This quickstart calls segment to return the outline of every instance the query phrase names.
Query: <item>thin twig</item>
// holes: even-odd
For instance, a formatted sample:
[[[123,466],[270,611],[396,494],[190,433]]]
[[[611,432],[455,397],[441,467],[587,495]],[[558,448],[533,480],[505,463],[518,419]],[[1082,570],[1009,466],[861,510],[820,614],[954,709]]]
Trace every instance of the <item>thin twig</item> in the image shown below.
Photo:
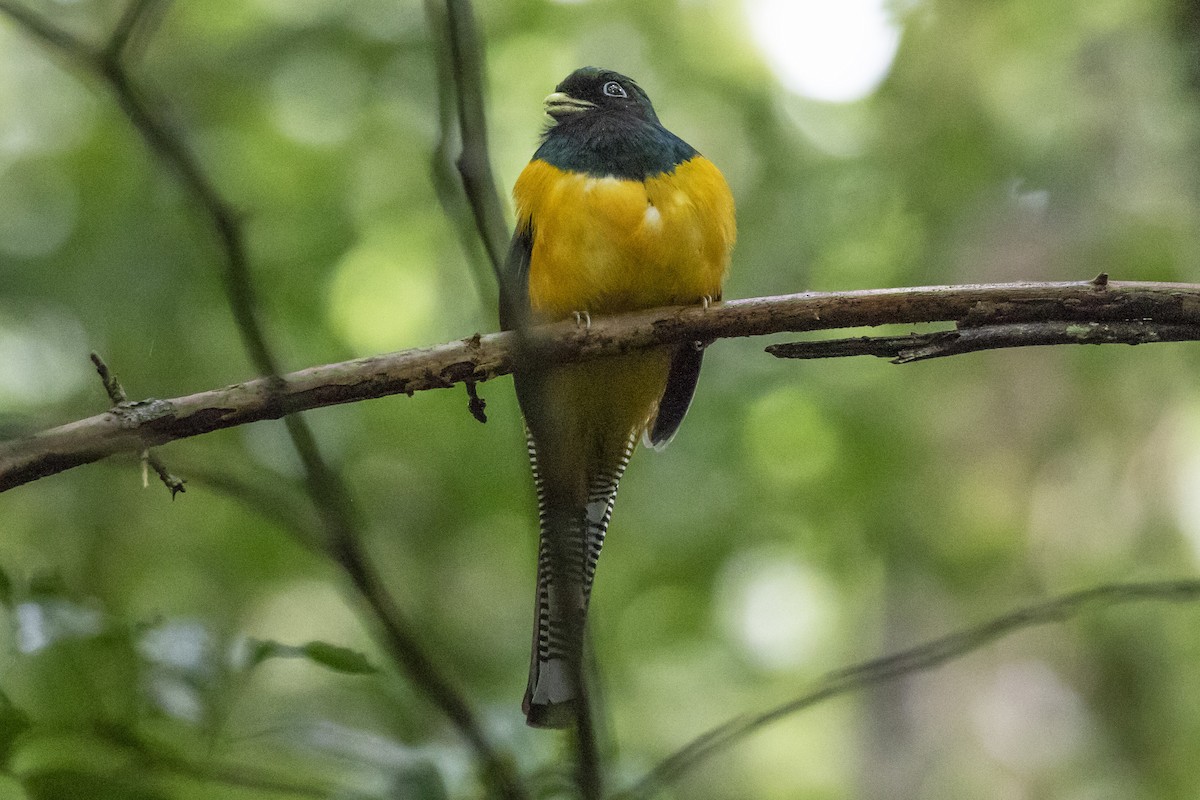
[[[90,355],[90,359],[93,363],[101,379],[105,391],[113,405],[119,405],[128,401],[127,394],[117,378],[112,373],[107,364],[97,352],[93,351]]]
[[[145,30],[145,20],[149,17],[151,9],[160,8],[164,5],[164,0],[132,0],[126,6],[105,47],[105,57],[114,60],[118,60],[125,57],[137,32]]]
[[[576,783],[582,800],[600,800],[604,795],[604,778],[599,739],[596,727],[593,693],[583,661],[583,643],[586,627],[580,619],[577,623],[580,630],[578,637],[580,645],[571,660],[572,679],[576,688],[576,712],[575,735],[577,752]]]
[[[484,93],[483,45],[476,26],[470,0],[445,0],[458,108],[462,148],[457,164],[475,219],[479,234],[496,276],[498,286],[503,285],[502,271],[509,235],[504,206],[493,175],[488,151]]]
[[[436,44],[433,53],[436,77],[439,136],[430,158],[432,183],[443,211],[450,221],[470,269],[483,308],[489,311],[497,306],[499,297],[495,265],[481,240],[474,209],[464,190],[461,175],[455,167],[453,152],[461,149],[459,127],[458,98],[448,18],[444,0],[425,0],[426,18]]]
[[[701,735],[662,762],[634,786],[614,796],[613,800],[645,800],[657,794],[683,775],[720,751],[728,749],[769,724],[834,697],[865,689],[890,680],[935,668],[1015,632],[1049,623],[1064,622],[1085,612],[1145,600],[1176,602],[1194,602],[1200,598],[1200,580],[1173,581],[1104,585],[1065,595],[1037,604],[1025,607],[975,626],[892,655],[864,662],[829,674],[807,693],[760,714],[739,716]]]
[[[186,492],[185,480],[174,475],[166,468],[165,464],[158,454],[147,448],[142,451],[143,473],[147,464],[154,469],[160,480],[170,490],[172,501],[178,493]],[[91,360],[96,368],[108,396],[114,406],[122,405],[128,401],[127,394],[117,378],[113,374],[106,363],[99,354],[93,351],[90,355]]]
[[[96,62],[99,57],[98,51],[89,44],[52,24],[18,2],[11,0],[0,0],[0,12],[9,17],[29,34],[64,55],[81,62]],[[94,70],[94,63],[87,66]]]
[[[766,352],[779,358],[812,359],[866,355],[888,358],[899,364],[994,349],[1069,344],[1124,344],[1133,345],[1162,342],[1200,341],[1200,325],[1155,323],[1144,320],[1111,322],[1052,321],[988,325],[901,336],[869,337],[775,344],[767,347]]]

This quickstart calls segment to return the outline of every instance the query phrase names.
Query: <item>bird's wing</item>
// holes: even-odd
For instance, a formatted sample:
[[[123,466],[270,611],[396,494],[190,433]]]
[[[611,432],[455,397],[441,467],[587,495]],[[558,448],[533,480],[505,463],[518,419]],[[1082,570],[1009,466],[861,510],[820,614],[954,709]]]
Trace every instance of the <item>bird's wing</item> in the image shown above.
[[[528,283],[534,233],[532,219],[527,224],[519,225],[512,238],[508,254],[501,275],[499,319],[503,329],[508,330],[515,329],[529,312]]]
[[[663,450],[674,436],[683,420],[692,400],[699,377],[705,344],[701,342],[689,342],[681,345],[673,355],[665,389],[659,403],[653,425],[648,428],[643,439],[643,445],[656,450]]]

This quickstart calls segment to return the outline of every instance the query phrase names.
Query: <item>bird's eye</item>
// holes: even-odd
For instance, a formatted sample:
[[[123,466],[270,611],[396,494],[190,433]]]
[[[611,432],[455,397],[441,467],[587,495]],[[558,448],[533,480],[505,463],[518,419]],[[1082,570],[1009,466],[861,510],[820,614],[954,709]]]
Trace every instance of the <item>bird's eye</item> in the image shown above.
[[[617,81],[609,81],[602,86],[602,91],[605,96],[623,98],[627,98],[628,96],[624,88]]]

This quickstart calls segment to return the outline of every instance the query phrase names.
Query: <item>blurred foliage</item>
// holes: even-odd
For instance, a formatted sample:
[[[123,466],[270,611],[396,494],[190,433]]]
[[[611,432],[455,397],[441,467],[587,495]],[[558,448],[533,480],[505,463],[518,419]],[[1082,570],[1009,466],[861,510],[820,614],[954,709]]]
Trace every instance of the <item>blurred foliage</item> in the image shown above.
[[[593,600],[592,628],[615,784],[624,785],[710,724],[793,697],[826,670],[926,639],[1048,595],[1107,581],[1193,575],[1200,552],[1200,402],[1195,397],[1196,346],[1058,348],[982,354],[896,368],[872,359],[781,364],[761,354],[762,339],[715,344],[688,423],[665,455],[638,455],[625,480]],[[903,34],[888,76],[870,97],[836,105],[790,94],[765,64],[738,0],[479,3],[488,52],[493,157],[500,184],[509,187],[538,141],[541,98],[576,65],[598,63],[637,77],[669,126],[724,168],[739,201],[740,241],[726,296],[942,283],[1088,278],[1200,281],[1200,8],[1189,2],[907,0],[891,7]],[[339,572],[298,543],[312,520],[281,424],[262,423],[174,444],[160,453],[190,488],[174,502],[127,457],[76,470],[0,495],[0,552],[8,624],[0,627],[0,796],[19,798],[430,798],[479,796],[471,752],[388,665]],[[440,134],[435,54],[420,3],[192,0],[171,5],[139,47],[136,73],[197,150],[221,191],[241,211],[270,334],[289,369],[494,330],[474,244],[440,207],[430,162]],[[0,430],[13,433],[91,415],[107,405],[86,354],[100,351],[133,397],[179,395],[252,377],[222,291],[219,253],[207,224],[137,137],[105,91],[0,17]],[[1013,637],[942,669],[810,710],[757,734],[682,782],[679,798],[983,797],[1194,798],[1200,791],[1192,756],[1200,749],[1200,609],[1136,606]],[[527,671],[536,517],[519,418],[507,380],[481,386],[491,421],[475,423],[460,389],[311,412],[321,444],[351,485],[377,564],[440,662],[481,712],[489,731],[547,791],[562,784],[562,736],[525,728],[518,706]],[[103,40],[123,9],[116,0],[30,1],[29,6],[94,43]]]

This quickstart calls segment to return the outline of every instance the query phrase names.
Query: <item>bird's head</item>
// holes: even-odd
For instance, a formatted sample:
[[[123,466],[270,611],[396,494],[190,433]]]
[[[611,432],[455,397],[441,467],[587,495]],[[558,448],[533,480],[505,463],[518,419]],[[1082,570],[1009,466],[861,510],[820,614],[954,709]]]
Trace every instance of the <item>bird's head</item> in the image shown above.
[[[659,120],[647,95],[635,81],[617,72],[593,67],[583,67],[574,71],[556,87],[556,91],[544,100],[545,111],[557,124],[572,119],[600,114],[620,114],[655,123]]]

